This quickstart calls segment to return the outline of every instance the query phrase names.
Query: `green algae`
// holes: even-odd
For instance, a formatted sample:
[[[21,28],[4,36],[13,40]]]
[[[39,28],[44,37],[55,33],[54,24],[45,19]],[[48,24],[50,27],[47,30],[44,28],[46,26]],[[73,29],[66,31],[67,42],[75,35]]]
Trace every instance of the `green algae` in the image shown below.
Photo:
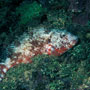
[[[42,14],[44,10],[41,5],[36,2],[32,2],[34,3],[24,3],[20,6],[16,8],[16,14],[19,15],[20,15],[20,19],[19,24],[26,24],[27,23],[34,18],[38,17]]]

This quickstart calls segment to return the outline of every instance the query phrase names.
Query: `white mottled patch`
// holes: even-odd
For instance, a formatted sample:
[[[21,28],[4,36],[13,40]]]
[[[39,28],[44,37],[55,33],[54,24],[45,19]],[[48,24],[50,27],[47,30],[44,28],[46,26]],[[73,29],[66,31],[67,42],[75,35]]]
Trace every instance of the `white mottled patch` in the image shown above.
[[[16,63],[17,64],[19,64],[18,60]]]
[[[6,67],[5,69],[4,67],[3,72],[6,73],[7,71]]]

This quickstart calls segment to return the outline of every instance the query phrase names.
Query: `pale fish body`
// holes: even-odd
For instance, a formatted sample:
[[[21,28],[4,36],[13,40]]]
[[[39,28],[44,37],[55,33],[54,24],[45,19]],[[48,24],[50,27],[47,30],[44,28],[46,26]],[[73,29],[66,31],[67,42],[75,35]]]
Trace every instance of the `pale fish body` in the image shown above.
[[[12,54],[8,57],[6,59],[4,63],[0,63],[0,82],[3,79],[7,71],[11,68],[19,64],[23,63],[27,64],[28,63],[32,63],[32,59],[31,61],[32,57],[33,57],[37,55],[44,54],[50,55],[59,56],[74,46],[77,42],[77,37],[66,31],[65,30],[53,29],[48,30],[43,27],[35,29],[34,29],[30,32],[27,34],[26,33],[22,35],[22,37],[18,39],[18,40],[20,44],[21,45],[15,46],[15,44],[14,44],[15,42],[11,44],[9,47],[9,49],[13,47],[13,49],[11,50],[13,50]]]

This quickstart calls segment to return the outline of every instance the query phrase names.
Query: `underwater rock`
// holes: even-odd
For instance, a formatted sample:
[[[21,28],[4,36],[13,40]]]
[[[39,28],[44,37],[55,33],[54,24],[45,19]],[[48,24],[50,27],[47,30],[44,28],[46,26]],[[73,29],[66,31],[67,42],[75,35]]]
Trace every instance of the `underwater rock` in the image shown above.
[[[28,63],[32,63],[32,58],[38,55],[47,54],[45,55],[49,55],[60,56],[61,55],[74,46],[77,42],[77,37],[68,32],[64,30],[56,29],[49,29],[49,30],[43,27],[38,27],[40,28],[35,28],[31,30],[27,33],[25,33],[18,39],[19,43],[18,41],[19,44],[18,45],[14,44],[16,43],[14,42],[10,45],[8,49],[8,53],[10,53],[12,54],[8,57],[6,59],[4,63],[0,63],[0,82],[3,79],[7,71],[11,68],[19,64],[23,63],[27,64]],[[10,49],[12,50],[9,50]],[[13,52],[10,52],[11,51]]]

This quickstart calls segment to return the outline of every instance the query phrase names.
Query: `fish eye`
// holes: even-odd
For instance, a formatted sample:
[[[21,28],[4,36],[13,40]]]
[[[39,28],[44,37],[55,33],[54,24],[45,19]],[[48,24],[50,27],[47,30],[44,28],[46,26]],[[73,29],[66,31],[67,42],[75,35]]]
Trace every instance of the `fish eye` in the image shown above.
[[[63,38],[65,35],[66,34],[62,34]]]
[[[65,37],[65,33],[63,33],[59,36],[61,36],[61,38]]]

